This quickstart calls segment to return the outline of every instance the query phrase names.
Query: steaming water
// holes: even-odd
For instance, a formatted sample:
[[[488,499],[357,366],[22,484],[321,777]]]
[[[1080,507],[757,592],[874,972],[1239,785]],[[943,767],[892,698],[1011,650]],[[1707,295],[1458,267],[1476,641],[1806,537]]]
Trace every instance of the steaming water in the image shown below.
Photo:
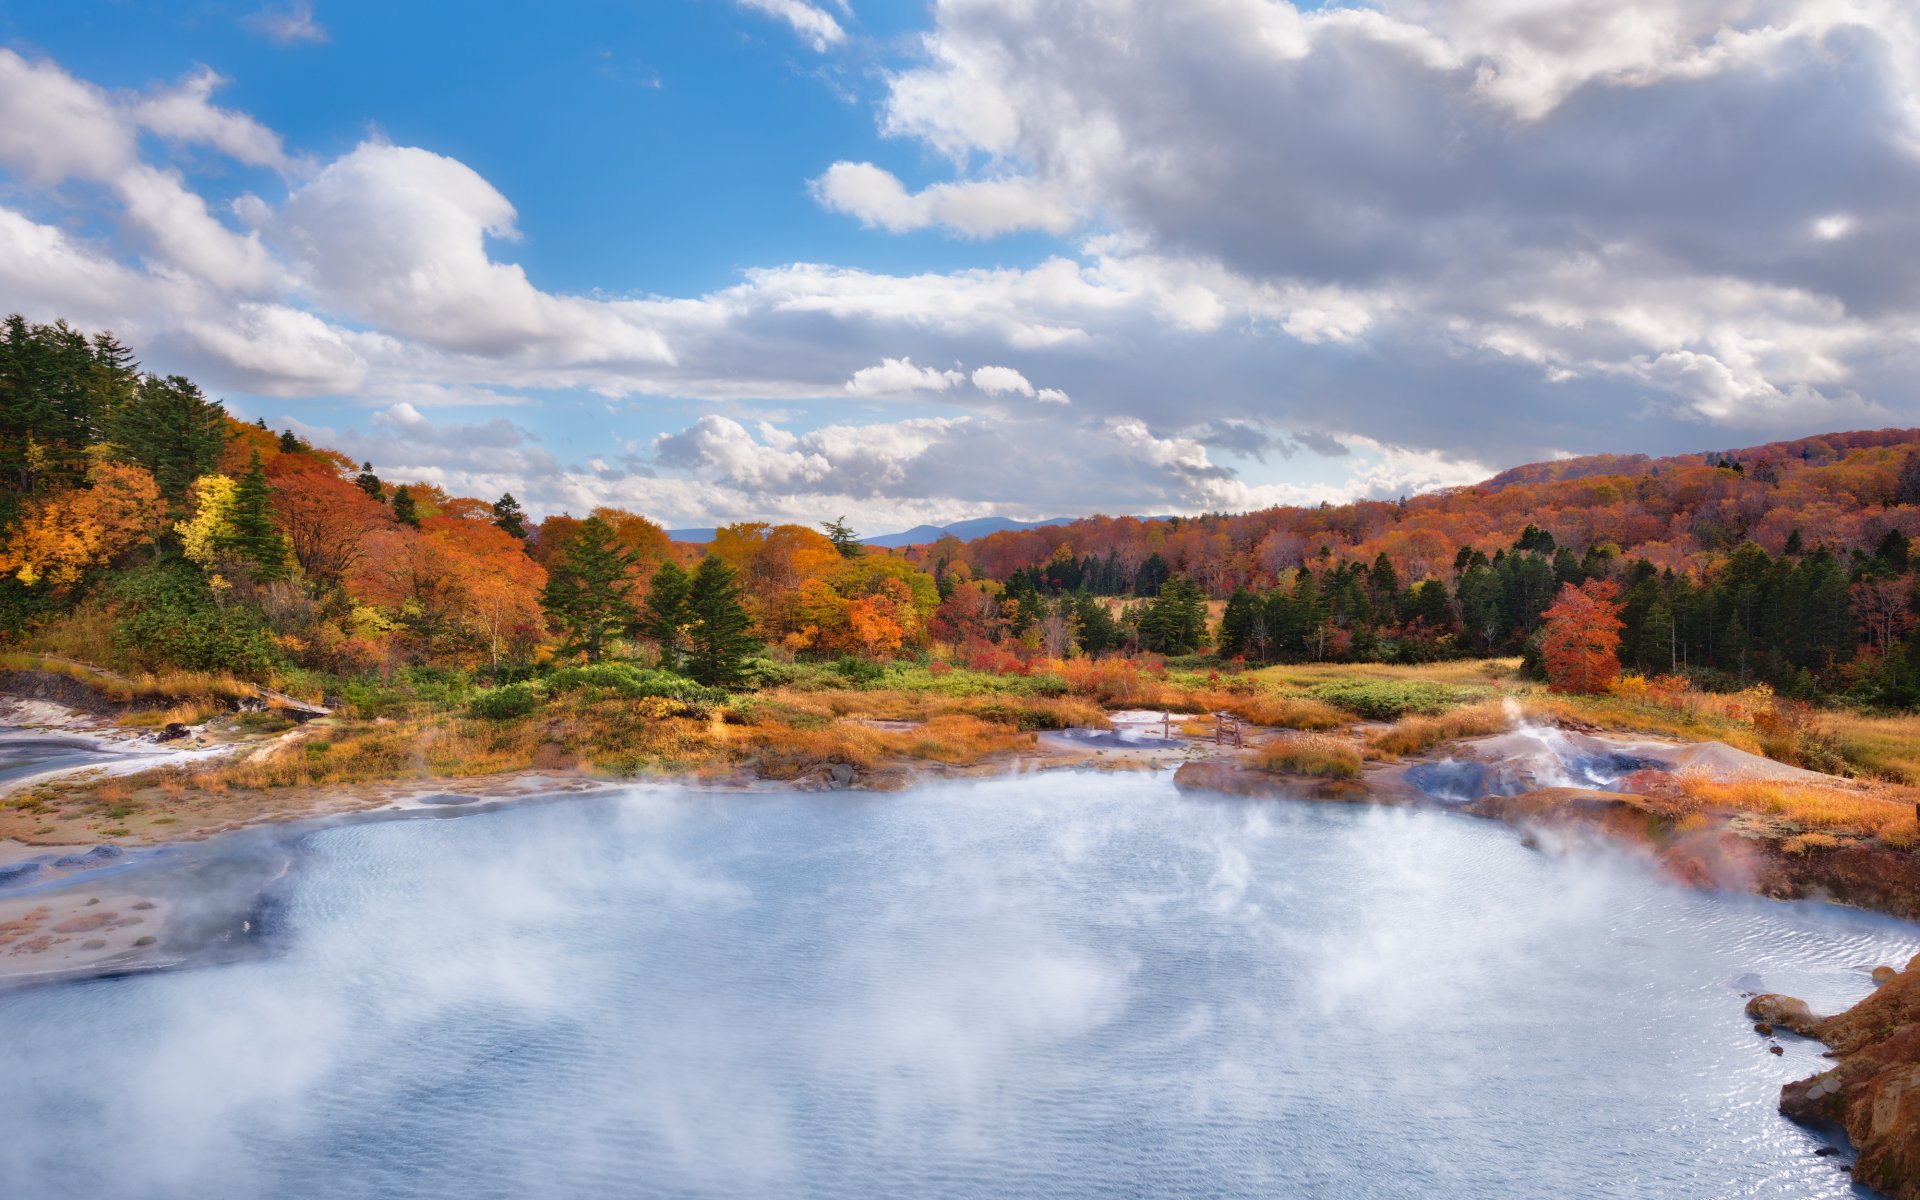
[[[359,824],[309,834],[277,957],[234,966],[0,994],[7,1061],[0,1111],[0,1190],[10,1197],[1189,1196],[1846,1196],[1838,1161],[1773,1111],[1779,1083],[1820,1068],[1815,1046],[1794,1040],[1775,1058],[1741,1017],[1741,991],[1764,985],[1833,1010],[1865,994],[1865,969],[1920,950],[1920,930],[1857,913],[1679,891],[1628,858],[1554,858],[1526,849],[1509,829],[1448,813],[1180,797],[1166,775],[1044,775],[887,795],[719,796],[649,790],[428,821]]]

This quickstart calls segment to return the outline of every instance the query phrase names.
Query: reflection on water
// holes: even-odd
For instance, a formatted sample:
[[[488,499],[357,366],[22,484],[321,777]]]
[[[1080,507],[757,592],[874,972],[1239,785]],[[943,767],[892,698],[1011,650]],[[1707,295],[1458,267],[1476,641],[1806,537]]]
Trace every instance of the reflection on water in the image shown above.
[[[1914,928],[1838,910],[1684,893],[1627,859],[1556,860],[1525,850],[1507,828],[1443,813],[1181,798],[1165,775],[1050,774],[874,797],[690,795],[661,789],[436,821],[347,826],[313,835],[304,880],[287,897],[285,954],[265,962],[0,996],[0,1024],[16,1052],[0,1129],[0,1176],[18,1196],[1442,1196],[1845,1196],[1837,1162],[1772,1111],[1779,1083],[1818,1069],[1817,1047],[1795,1042],[1773,1058],[1741,1017],[1740,989],[1765,985],[1835,1009],[1866,991],[1864,969],[1920,949]]]

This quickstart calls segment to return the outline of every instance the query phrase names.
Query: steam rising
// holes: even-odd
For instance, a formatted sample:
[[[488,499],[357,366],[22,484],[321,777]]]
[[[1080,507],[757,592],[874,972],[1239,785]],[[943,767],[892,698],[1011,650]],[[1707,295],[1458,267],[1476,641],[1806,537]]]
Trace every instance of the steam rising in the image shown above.
[[[1180,799],[1164,775],[1049,775],[873,797],[691,795],[658,789],[445,820],[351,826],[313,835],[281,957],[234,966],[0,995],[10,1054],[0,1167],[8,1194],[35,1197],[788,1195],[1569,1194],[1631,1176],[1635,1195],[1844,1195],[1841,1176],[1769,1108],[1776,1083],[1817,1063],[1811,1048],[1769,1058],[1740,1019],[1737,981],[1746,974],[1835,1008],[1865,990],[1858,968],[1913,953],[1911,928],[1854,914],[1678,892],[1629,856],[1537,856],[1501,827],[1431,812]]]

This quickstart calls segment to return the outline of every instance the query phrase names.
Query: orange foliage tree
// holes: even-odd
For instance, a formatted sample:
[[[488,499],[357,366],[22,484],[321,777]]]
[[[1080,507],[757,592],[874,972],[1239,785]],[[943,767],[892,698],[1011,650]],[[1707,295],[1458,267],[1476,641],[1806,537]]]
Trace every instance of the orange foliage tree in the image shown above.
[[[1623,628],[1617,587],[1611,580],[1595,580],[1579,586],[1566,585],[1544,614],[1542,655],[1551,691],[1591,694],[1604,693],[1620,673],[1618,653]]]
[[[112,462],[96,464],[88,473],[88,486],[52,494],[31,505],[0,552],[0,572],[10,573],[28,585],[44,582],[60,589],[78,582],[87,570],[107,563],[135,546],[151,543],[166,523],[166,511],[153,477],[139,466]]]
[[[337,464],[320,456],[305,454],[279,454],[265,469],[272,486],[276,522],[306,576],[324,587],[341,582],[363,557],[371,534],[393,525],[388,509],[342,475]]]

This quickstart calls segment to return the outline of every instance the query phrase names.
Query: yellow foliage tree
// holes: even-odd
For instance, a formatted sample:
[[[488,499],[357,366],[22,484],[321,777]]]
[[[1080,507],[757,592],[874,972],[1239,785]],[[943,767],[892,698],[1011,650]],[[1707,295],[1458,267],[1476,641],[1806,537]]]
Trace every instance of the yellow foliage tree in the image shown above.
[[[215,566],[219,547],[234,535],[232,523],[236,485],[230,477],[217,474],[202,475],[189,486],[189,520],[176,524],[175,530],[181,537],[185,556],[210,572]]]

